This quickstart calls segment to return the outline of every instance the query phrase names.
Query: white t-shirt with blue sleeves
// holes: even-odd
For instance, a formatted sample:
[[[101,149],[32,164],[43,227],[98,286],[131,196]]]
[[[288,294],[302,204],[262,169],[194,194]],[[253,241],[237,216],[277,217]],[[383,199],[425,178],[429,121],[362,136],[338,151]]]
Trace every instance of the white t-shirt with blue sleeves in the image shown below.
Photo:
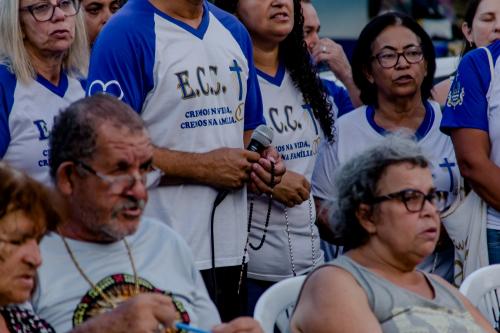
[[[0,65],[0,159],[14,167],[27,173],[37,180],[47,185],[51,184],[49,173],[49,148],[48,141],[54,118],[60,111],[71,103],[84,96],[84,89],[79,81],[62,73],[59,85],[55,85],[40,76],[26,83],[17,80],[14,74],[4,65]]]
[[[332,144],[322,145],[314,170],[312,188],[313,195],[321,199],[330,201],[335,198],[334,181],[334,175],[336,170],[351,158],[381,141],[388,132],[376,124],[374,118],[375,109],[370,106],[361,106],[338,119],[336,126],[336,141]],[[441,120],[441,111],[438,104],[434,102],[425,103],[426,113],[421,124],[415,133],[417,143],[432,162],[431,169],[435,186],[438,190],[449,191],[448,204],[453,203],[459,193],[460,185],[460,175],[451,139],[439,131],[439,127]]]
[[[282,63],[274,77],[258,70],[259,84],[261,88],[264,104],[264,113],[268,126],[273,129],[274,134],[273,143],[282,157],[287,169],[302,175],[310,182],[319,147],[324,135],[319,122],[314,115],[313,110],[304,100],[302,93],[295,85],[284,65]],[[300,275],[309,272],[316,265],[323,264],[323,254],[320,248],[320,241],[317,228],[314,223],[316,218],[315,206],[311,195],[309,199],[289,209],[275,199],[272,204],[265,242],[259,250],[248,249],[249,253],[248,274],[249,278],[271,281],[277,281],[293,276],[288,239],[292,245],[295,272]],[[252,196],[253,200],[252,222],[250,236],[250,243],[256,246],[260,243],[266,228],[265,223],[268,210],[268,196]],[[287,234],[285,213],[289,223],[289,231]]]
[[[468,128],[482,130],[488,133],[491,144],[490,158],[496,165],[500,167],[500,115],[499,111],[500,105],[500,65],[499,61],[500,51],[500,40],[488,46],[491,53],[493,62],[493,81],[492,78],[490,64],[486,51],[482,48],[474,50],[465,55],[460,63],[445,106],[441,126],[441,130],[446,133],[455,128]],[[500,212],[488,206],[488,228],[500,230]]]
[[[195,29],[155,8],[148,0],[130,0],[107,24],[97,39],[92,52],[87,91],[89,95],[104,91],[120,98],[134,108],[142,117],[155,145],[173,150],[197,153],[207,152],[222,147],[244,148],[243,133],[265,122],[262,111],[262,100],[253,63],[253,50],[248,32],[236,18],[207,2],[203,3],[203,16],[199,27]],[[207,186],[185,184],[149,189],[150,199],[145,213],[164,221],[172,220],[171,226],[185,238],[192,248],[198,269],[211,268],[210,233],[210,214],[217,190]],[[215,217],[215,254],[217,267],[240,265],[245,241],[246,225],[246,191],[242,189],[230,193],[217,209]]]
[[[344,88],[338,85],[334,82],[330,80],[322,79],[321,81],[327,93],[331,99],[333,112],[336,118],[337,118],[353,110],[354,108],[350,97],[348,91]]]

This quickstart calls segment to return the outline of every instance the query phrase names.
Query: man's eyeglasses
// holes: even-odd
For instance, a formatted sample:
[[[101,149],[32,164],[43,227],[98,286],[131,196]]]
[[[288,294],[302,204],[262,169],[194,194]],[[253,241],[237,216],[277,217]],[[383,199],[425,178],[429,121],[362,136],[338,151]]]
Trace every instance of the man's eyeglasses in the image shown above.
[[[423,52],[421,47],[414,46],[406,49],[402,52],[398,52],[391,50],[385,50],[379,53],[372,57],[372,59],[377,59],[380,66],[387,69],[392,68],[397,65],[402,55],[409,64],[415,64],[421,62],[423,59]]]
[[[56,6],[63,12],[66,17],[74,16],[78,13],[80,6],[80,0],[61,0],[55,5],[48,2],[42,2],[20,8],[20,11],[28,11],[33,17],[36,21],[41,22],[50,21],[53,17]]]
[[[406,208],[409,212],[416,213],[422,211],[426,200],[435,206],[438,212],[444,211],[447,206],[448,192],[444,191],[435,191],[425,194],[418,190],[410,189],[406,189],[401,191],[373,198],[372,203],[375,204],[385,201],[394,199],[403,202]]]
[[[147,176],[149,172],[154,170],[149,170],[146,172],[142,173],[141,172],[139,176],[130,174],[114,175],[106,175],[94,170],[92,167],[85,163],[80,161],[75,161],[76,165],[91,174],[97,177],[110,186],[110,191],[113,193],[120,193],[133,187],[137,181],[141,182],[142,184],[146,184]]]

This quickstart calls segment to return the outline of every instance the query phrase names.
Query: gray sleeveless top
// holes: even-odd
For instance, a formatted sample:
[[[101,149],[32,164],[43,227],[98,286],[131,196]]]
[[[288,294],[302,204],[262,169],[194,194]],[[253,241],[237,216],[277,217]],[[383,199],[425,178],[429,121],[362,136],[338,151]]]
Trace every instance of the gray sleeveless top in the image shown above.
[[[372,272],[344,255],[327,264],[342,268],[351,274],[366,293],[370,307],[381,325],[384,333],[422,333],[426,332],[433,333],[451,332],[456,333],[470,333],[483,332],[482,328],[476,323],[459,298],[450,290],[432,277],[432,275],[422,272],[434,290],[435,298],[431,300],[396,285]]]

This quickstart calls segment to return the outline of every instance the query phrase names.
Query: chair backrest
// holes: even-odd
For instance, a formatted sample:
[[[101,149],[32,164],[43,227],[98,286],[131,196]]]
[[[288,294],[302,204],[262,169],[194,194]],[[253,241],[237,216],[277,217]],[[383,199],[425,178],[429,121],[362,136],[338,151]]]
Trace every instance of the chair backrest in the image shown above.
[[[460,287],[460,292],[470,300],[488,320],[495,329],[499,332],[500,328],[499,322],[500,318],[500,264],[496,264],[480,268],[467,276]]]
[[[288,278],[275,284],[265,291],[258,300],[254,312],[254,319],[260,323],[265,333],[274,333],[274,326],[279,316],[284,310],[293,309],[302,285],[306,276],[298,276],[296,277]]]

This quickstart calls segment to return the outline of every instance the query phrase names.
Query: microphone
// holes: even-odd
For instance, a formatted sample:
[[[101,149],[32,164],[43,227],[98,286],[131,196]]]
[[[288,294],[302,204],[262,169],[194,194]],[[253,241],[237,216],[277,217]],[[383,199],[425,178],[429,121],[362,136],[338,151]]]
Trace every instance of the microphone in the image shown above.
[[[250,151],[260,153],[270,146],[272,142],[274,133],[272,129],[265,125],[260,125],[253,131],[250,142],[246,149]],[[219,205],[229,193],[229,190],[220,190],[214,202],[215,207]]]
[[[250,143],[247,147],[247,150],[260,153],[268,147],[272,142],[274,133],[272,129],[265,125],[259,125],[252,134]]]

